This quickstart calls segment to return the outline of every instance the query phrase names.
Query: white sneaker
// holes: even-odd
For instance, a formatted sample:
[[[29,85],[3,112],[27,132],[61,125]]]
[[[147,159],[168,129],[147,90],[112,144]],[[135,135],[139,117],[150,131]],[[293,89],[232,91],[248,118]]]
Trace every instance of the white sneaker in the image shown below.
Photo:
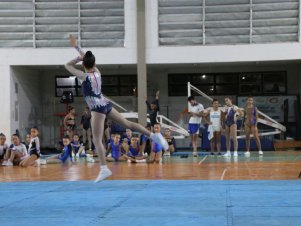
[[[13,166],[13,164],[11,160],[8,160],[6,164],[6,166]]]
[[[148,153],[146,151],[144,154],[145,157],[148,157]]]
[[[248,151],[243,154],[247,157],[250,157],[250,152]]]
[[[222,156],[227,157],[231,157],[231,153],[232,152],[228,151]]]
[[[198,152],[193,152],[193,157],[198,157]]]
[[[238,157],[236,156],[233,157],[233,162],[237,163],[238,161]]]
[[[170,151],[166,151],[164,154],[164,156],[170,156]]]
[[[259,150],[258,154],[261,155],[263,155],[263,151],[261,150]]]
[[[6,166],[7,162],[7,160],[6,160],[2,162],[2,166]]]
[[[95,161],[93,157],[89,156],[87,156],[86,160],[88,161],[86,162],[92,163],[96,162]]]
[[[79,158],[80,157],[78,152],[76,155],[76,158]]]
[[[152,141],[153,140],[156,143],[161,144],[163,148],[165,151],[168,150],[169,146],[167,142],[164,137],[163,137],[161,133],[151,133],[150,137]]]
[[[45,159],[40,159],[40,165],[46,165],[47,164],[47,160]]]
[[[94,182],[97,183],[107,178],[112,175],[112,174],[111,170],[107,168],[108,169],[102,169],[99,173],[97,177]]]
[[[236,157],[238,156],[238,152],[236,151],[235,150],[233,156]]]
[[[144,159],[138,160],[137,158],[136,163],[145,163],[146,161],[146,159]]]

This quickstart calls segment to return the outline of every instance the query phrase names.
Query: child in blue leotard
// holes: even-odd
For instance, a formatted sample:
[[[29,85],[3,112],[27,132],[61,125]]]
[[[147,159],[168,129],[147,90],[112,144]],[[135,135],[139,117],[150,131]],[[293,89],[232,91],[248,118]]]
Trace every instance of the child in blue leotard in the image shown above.
[[[64,136],[63,139],[63,144],[64,146],[61,154],[55,155],[46,159],[42,160],[40,160],[40,164],[57,163],[63,163],[72,162],[72,157],[71,155],[72,151],[72,147],[70,143],[70,139],[69,136]]]
[[[70,144],[71,144],[72,150],[72,157],[74,157],[79,158],[81,153],[83,152],[85,148],[83,144],[81,143],[79,139],[79,135],[75,134],[73,135],[73,139]]]
[[[138,136],[132,136],[130,142],[130,143],[126,157],[129,161],[130,162],[135,163],[142,162],[146,162],[145,157],[143,154],[139,144],[139,140]]]
[[[113,141],[110,144],[108,152],[111,153],[111,156],[107,157],[107,161],[113,162],[113,161],[117,162],[118,161],[123,161],[127,160],[124,156],[122,152],[121,151],[120,135],[115,133]]]
[[[151,153],[149,159],[149,163],[155,163],[153,162],[159,163],[161,162],[162,156],[162,152],[163,148],[161,144],[157,143],[154,141],[152,141],[151,148]],[[157,133],[161,133],[161,128],[160,124],[155,124],[154,127],[154,131]]]

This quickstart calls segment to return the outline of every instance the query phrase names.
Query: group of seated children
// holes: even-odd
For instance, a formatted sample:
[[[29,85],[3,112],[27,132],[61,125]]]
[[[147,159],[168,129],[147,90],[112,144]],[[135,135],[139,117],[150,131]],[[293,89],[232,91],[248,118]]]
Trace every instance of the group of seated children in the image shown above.
[[[23,167],[31,166],[37,164],[36,160],[40,158],[40,145],[38,136],[39,132],[37,128],[33,127],[30,132],[26,137],[26,144],[22,143],[20,138],[18,134],[13,134],[11,138],[11,145],[8,146],[6,143],[6,137],[2,132],[0,135],[0,160],[2,166],[8,166],[19,165]]]
[[[131,130],[126,129],[126,133],[125,137],[121,138],[120,134],[112,134],[109,142],[107,146],[107,161],[126,161],[134,163],[145,162],[149,154],[148,163],[160,163],[162,157],[163,147],[156,143],[151,141],[147,136],[141,135],[140,140],[138,135],[133,135]],[[164,136],[167,141],[169,145],[169,149],[165,153],[164,155],[169,155],[175,151],[175,141],[171,134],[170,130],[166,128]],[[155,124],[153,128],[155,133],[161,133],[161,128],[160,124]]]
[[[26,142],[22,143],[18,134],[13,134],[11,138],[11,145],[6,145],[6,137],[2,132],[0,135],[0,162],[2,166],[8,166],[19,165],[23,167],[38,165],[38,163],[42,164],[53,163],[64,163],[73,162],[73,157],[78,158],[81,156],[86,156],[88,162],[95,162],[91,155],[85,155],[85,146],[80,142],[78,134],[74,134],[72,141],[68,136],[64,136],[62,153],[54,155],[45,159],[40,159],[40,151],[39,132],[37,128],[33,127],[30,132],[26,137]],[[135,163],[142,162],[146,162],[147,155],[149,156],[148,163],[158,163],[161,161],[163,148],[161,145],[153,142],[147,136],[141,135],[140,140],[137,134],[133,135],[131,130],[127,128],[126,135],[122,140],[120,134],[112,134],[109,142],[107,146],[108,161],[127,161]],[[169,155],[175,151],[175,141],[171,134],[169,129],[166,129],[164,136],[169,145],[169,148],[164,155]],[[160,124],[155,124],[153,128],[156,133],[162,132]]]
[[[63,145],[62,151],[60,154],[56,154],[52,156],[45,159],[40,159],[40,164],[59,163],[63,163],[63,164],[67,163],[71,163],[76,159],[80,157],[87,157],[87,161],[90,162],[95,162],[93,158],[88,154],[85,153],[85,146],[80,141],[79,135],[75,134],[74,133],[72,141],[68,135],[64,136],[62,141]]]

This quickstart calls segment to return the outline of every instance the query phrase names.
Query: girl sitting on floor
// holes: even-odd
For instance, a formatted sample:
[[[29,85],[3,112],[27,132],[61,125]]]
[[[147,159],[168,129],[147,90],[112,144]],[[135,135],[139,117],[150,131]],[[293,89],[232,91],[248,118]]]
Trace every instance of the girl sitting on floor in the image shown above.
[[[22,143],[20,141],[19,135],[15,134],[13,134],[11,139],[12,141],[12,143],[7,150],[5,156],[4,160],[2,164],[4,166],[10,166],[17,165],[24,159],[28,156],[26,146]]]

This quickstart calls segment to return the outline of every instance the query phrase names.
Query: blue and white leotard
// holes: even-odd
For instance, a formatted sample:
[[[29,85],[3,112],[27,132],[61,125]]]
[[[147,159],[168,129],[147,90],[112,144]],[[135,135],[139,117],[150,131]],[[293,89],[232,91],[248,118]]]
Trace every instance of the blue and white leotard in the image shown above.
[[[84,72],[75,68],[75,66],[78,62],[82,61],[82,57],[77,57],[66,64],[65,67],[70,73],[74,75],[81,81],[82,85],[82,89],[84,98],[91,111],[93,111],[104,114],[108,114],[112,110],[112,106],[110,102],[104,97],[101,91],[102,80],[101,79],[101,74],[97,68],[95,67],[93,68],[93,72]],[[84,56],[84,52],[79,48],[81,47],[76,47],[77,51],[79,52],[81,56]]]

